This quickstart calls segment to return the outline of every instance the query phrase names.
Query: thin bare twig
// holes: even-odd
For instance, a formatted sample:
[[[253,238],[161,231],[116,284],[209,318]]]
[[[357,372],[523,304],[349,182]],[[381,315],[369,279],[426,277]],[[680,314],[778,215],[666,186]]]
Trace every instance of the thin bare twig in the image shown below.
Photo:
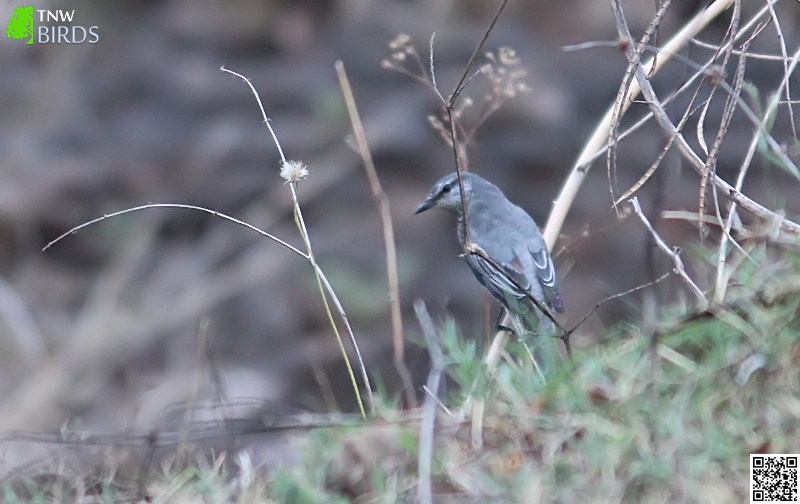
[[[743,186],[744,181],[759,143],[760,132],[773,115],[780,102],[780,89],[788,85],[789,78],[800,61],[800,49],[794,53],[782,81],[779,85],[778,92],[771,94],[771,98],[765,109],[761,123],[761,128],[756,128],[752,139],[739,171],[734,187],[735,191],[740,191]],[[719,270],[724,265],[727,252],[727,242],[733,222],[737,218],[735,201],[730,205],[724,228],[725,232],[721,238],[718,255],[718,275],[715,287],[715,304],[723,301],[726,290],[728,274],[720,274]]]
[[[374,164],[360,117],[343,63],[340,59],[335,64],[336,71],[353,129],[357,147],[363,162],[366,173],[381,220],[383,231],[384,244],[386,252],[386,265],[392,326],[392,335],[394,354],[394,363],[403,383],[408,407],[412,409],[416,407],[417,401],[411,376],[404,360],[404,346],[402,316],[400,307],[399,280],[395,242],[389,200],[383,189]]]
[[[479,43],[470,57],[453,91],[444,106],[448,118],[450,138],[459,187],[462,215],[461,224],[464,237],[464,253],[480,255],[496,268],[496,263],[471,241],[468,214],[463,177],[464,168],[461,161],[454,109],[457,101],[470,79],[470,71],[476,59],[483,49],[498,20],[508,4],[508,0],[503,0]],[[482,419],[482,403],[478,402],[473,412],[473,447],[478,447],[483,444],[480,435],[480,427]],[[504,346],[508,331],[498,331],[491,348]],[[431,53],[431,69],[433,72],[433,54]],[[547,316],[554,321],[553,315],[546,311]],[[431,40],[431,51],[433,46]],[[526,289],[521,289],[524,293]],[[535,303],[541,304],[534,300]]]
[[[505,274],[501,265],[499,264],[475,243],[471,243],[466,248],[467,253],[478,256],[484,260],[496,270],[512,283],[517,289],[526,294],[526,298],[532,302],[548,319],[556,325],[556,327],[563,331],[559,324],[548,307],[542,302],[538,300],[518,281],[514,278]]]
[[[700,78],[708,78],[715,73],[712,67],[713,59],[702,65],[697,64],[678,53],[672,53],[670,56],[692,68],[695,72],[684,84],[662,100],[662,104],[666,106],[678,97],[696,81]],[[654,116],[652,112],[648,112],[622,133],[618,135],[614,144],[607,143],[599,148],[594,154],[583,159],[583,163],[572,168],[586,172],[593,162],[608,151],[608,149],[619,143],[637,130]],[[593,41],[579,44],[563,46],[561,50],[568,52],[584,50],[591,48],[608,48],[619,49],[620,41]],[[766,14],[768,8],[765,7],[743,26],[737,35],[737,39],[756,25],[758,20]],[[643,47],[654,54],[664,54],[664,49],[654,46],[645,46]],[[720,45],[713,45],[702,43],[701,45],[718,50]],[[754,53],[747,53],[746,58],[754,57]],[[741,51],[732,50],[732,54],[739,55]],[[616,201],[620,202],[628,197],[621,197]],[[764,59],[768,59],[766,55],[759,55]],[[780,57],[776,56],[771,59],[780,60]],[[696,39],[692,39],[691,43],[697,43]],[[647,75],[652,76],[652,68]],[[738,99],[740,107],[743,103]],[[721,87],[725,88],[724,82]],[[782,100],[781,104],[786,102]]]
[[[273,241],[310,262],[309,255],[285,241],[253,225],[223,213],[203,207],[193,205],[172,203],[154,203],[125,209],[107,214],[91,220],[70,229],[44,246],[42,250],[44,252],[67,237],[78,232],[83,229],[111,218],[146,210],[162,208],[185,209],[206,213],[241,226]],[[351,336],[352,330],[343,308],[324,271],[315,263],[311,263],[321,281],[343,320]],[[366,372],[358,353],[362,368],[362,372]]]
[[[712,173],[716,174],[716,160],[721,142],[726,134],[735,109],[735,100],[740,96],[743,83],[746,63],[746,53],[750,43],[755,35],[742,44],[742,52],[739,56],[739,62],[734,83],[734,94],[726,102],[717,138],[705,166],[709,166]],[[752,261],[754,261],[733,238],[723,223],[716,187],[713,187],[714,207],[716,216],[724,233],[721,242],[729,240],[745,255]],[[716,286],[718,287],[724,275],[724,267],[725,257],[720,255],[717,270],[717,281]],[[721,302],[720,292],[715,289],[714,298],[715,302]],[[704,226],[701,220],[699,230],[702,239]],[[703,206],[702,203],[699,207],[699,213],[703,214]],[[701,196],[705,195],[701,191]]]
[[[625,291],[614,294],[603,299],[597,303],[595,305],[575,326],[566,332],[572,333],[580,327],[584,323],[603,305],[611,301],[628,295],[643,289],[657,284],[666,279],[672,272],[667,272],[656,279]]]
[[[604,147],[607,140],[611,116],[613,111],[610,107],[595,129],[574,164],[554,205],[543,234],[549,247],[554,244],[560,232],[567,214],[589,170],[590,164]],[[658,51],[656,61],[657,65],[653,65],[653,59],[644,63],[644,76],[651,74],[654,66],[657,70],[671,60],[674,54],[714,19],[727,9],[733,0],[716,0],[694,18]],[[777,216],[768,209],[758,204],[715,177],[714,181],[724,191],[730,188],[730,199],[748,204],[747,210],[764,218],[773,218]],[[763,6],[739,32],[740,37],[752,26],[768,13],[768,8]],[[800,233],[800,226],[785,219],[782,223],[784,229],[796,233]],[[632,86],[625,103],[629,105],[639,93],[639,85]],[[696,74],[691,80],[698,78],[703,74]],[[630,40],[629,33],[626,40]]]
[[[349,376],[353,386],[355,396],[362,416],[366,418],[366,411],[364,407],[359,387],[337,325],[334,319],[329,305],[325,286],[330,287],[330,285],[320,272],[314,256],[309,234],[304,221],[297,194],[297,178],[288,178],[293,204],[295,221],[305,244],[309,261],[314,269],[319,290],[326,314],[333,330]],[[337,298],[332,296],[347,330],[353,347],[359,362],[371,409],[374,408],[374,401],[367,371],[348,319]],[[283,167],[287,165],[287,161],[257,92],[251,81],[247,77],[221,66],[222,71],[242,79],[249,87],[256,98],[264,121],[275,143],[280,155]]]
[[[627,99],[630,95],[631,86],[634,80],[634,70],[640,63],[644,47],[655,34],[660,23],[671,5],[671,0],[665,0],[658,10],[654,18],[650,23],[633,51],[633,56],[630,60],[624,75],[615,101],[612,106],[612,111],[610,119],[610,127],[608,132],[607,169],[607,174],[612,205],[619,218],[622,214],[617,207],[617,198],[615,197],[616,175],[617,133],[621,116],[628,107]],[[657,62],[650,65],[652,73],[655,69]],[[625,44],[630,43],[630,39],[625,39],[620,43]]]
[[[295,253],[308,260],[308,255],[288,243],[265,231],[253,225],[217,211],[202,207],[193,205],[172,203],[152,203],[105,214],[102,216],[83,223],[70,229],[48,243],[42,249],[43,253],[53,246],[70,235],[78,232],[85,228],[111,218],[143,210],[161,208],[189,209],[210,214],[246,228],[272,240]]]
[[[677,145],[682,155],[699,174],[703,174],[705,164],[690,147],[681,133],[671,121],[648,79],[644,68],[640,65],[636,70],[636,76],[640,90],[644,96],[657,122],[666,133],[676,136]],[[767,220],[777,220],[782,230],[796,234],[800,233],[800,225],[775,213],[744,195],[714,173],[710,179],[729,199],[761,218]],[[612,4],[617,25],[621,37],[630,36],[630,32],[618,1],[614,0]],[[626,56],[632,56],[631,49],[627,47]]]
[[[727,129],[735,109],[735,102],[741,102],[741,91],[744,80],[744,71],[746,62],[747,48],[761,30],[757,28],[753,34],[742,46],[742,50],[739,56],[739,63],[733,88],[726,103],[725,112],[721,121],[720,131]],[[724,225],[720,208],[719,198],[716,186],[712,186],[712,194],[714,197],[714,210],[715,216],[723,233],[720,244],[727,240],[731,242],[738,251],[752,263],[757,265],[756,260],[730,235],[730,228]],[[764,124],[765,119],[760,124],[756,126],[755,138],[759,138],[759,132],[765,131]],[[704,234],[703,231],[704,221],[700,220],[699,226],[701,240]],[[717,303],[717,298],[721,303],[721,298],[718,298],[719,292],[714,290],[714,302]],[[715,158],[719,148],[715,142],[714,154]],[[731,202],[731,207],[735,207],[736,203]],[[699,213],[704,213],[701,205]],[[719,276],[720,269],[718,265],[717,273]],[[714,161],[714,166],[716,170],[716,161]],[[762,29],[766,25],[762,23]],[[713,173],[716,177],[716,171]],[[737,190],[741,190],[740,186]],[[721,144],[722,138],[719,141]]]
[[[702,220],[706,224],[717,226],[721,225],[720,224],[719,220],[714,217],[705,214],[701,216],[700,213],[682,210],[666,210],[661,212],[661,218],[667,220],[676,220],[697,223]],[[736,229],[742,232],[741,222],[739,222]]]
[[[739,88],[742,82],[741,76],[743,69],[740,65],[736,82],[732,88],[717,76],[720,70],[706,69],[710,62],[704,66],[700,66],[679,54],[671,55],[696,70],[695,75],[691,78],[679,89],[663,100],[661,102],[662,108],[676,97],[696,79],[701,75],[705,75],[709,78],[718,79],[717,84],[728,93],[745,114],[745,116],[753,122],[757,135],[753,137],[755,141],[762,137],[758,135],[768,135],[765,125],[771,116],[768,114],[762,119],[757,119],[754,112],[744,102],[739,95],[740,93]],[[617,201],[619,202],[631,196],[635,190],[638,190],[654,172],[658,165],[659,159],[656,161],[636,183],[622,196]],[[652,111],[643,116],[639,121],[618,137],[617,143],[654,116]],[[752,259],[736,241],[730,236],[729,231],[723,227],[723,231],[730,242],[752,262]],[[715,212],[719,221],[722,220],[719,210],[719,206],[716,189],[713,193],[715,204]],[[600,150],[592,157],[588,159],[586,167],[604,152],[612,146],[607,146]],[[774,107],[781,103],[777,95],[770,95],[774,98],[767,110],[774,111]],[[688,118],[689,108],[683,116],[680,122],[675,128],[676,131],[681,131],[686,119]],[[794,68],[797,63],[797,57],[800,56],[799,50],[789,67],[790,73],[784,76],[784,81]],[[752,40],[765,26],[763,22],[761,25],[756,27],[754,33],[749,40]],[[755,24],[752,19],[742,30],[743,33]],[[700,86],[696,87],[694,96],[690,99],[690,103],[693,103],[700,89]],[[672,134],[667,142],[671,145],[674,141],[676,137]],[[767,136],[769,144],[774,145],[775,141],[772,137]],[[740,51],[734,53],[741,56],[748,56]],[[648,47],[648,50],[657,51],[659,48]],[[748,159],[752,158],[753,151],[750,151]],[[740,191],[742,186],[738,186],[735,190]],[[664,156],[664,151],[662,151],[660,158]],[[710,100],[705,100],[706,106]],[[704,218],[701,222],[701,228],[704,221]],[[732,199],[734,198],[730,195],[726,195]],[[758,144],[753,144],[753,149]],[[706,169],[702,173],[708,173]],[[703,140],[700,144],[705,145]],[[599,41],[595,44],[602,44]],[[701,186],[705,183],[706,182],[701,182]],[[703,179],[707,181],[707,176]],[[701,116],[700,123],[703,120]],[[765,7],[762,11],[766,11]]]
[[[444,404],[444,402],[438,397],[429,389],[427,385],[423,385],[422,388],[423,392],[425,392],[426,396],[434,400],[437,405],[450,417],[454,417],[456,416],[454,412]]]
[[[779,55],[749,52],[745,56],[749,59],[754,59],[770,61],[778,61],[789,62],[791,58],[779,56]],[[696,39],[698,38],[694,38],[689,42],[692,44],[707,49],[712,49],[717,50],[720,46],[717,44],[713,44]],[[737,56],[741,54],[741,51],[737,50],[732,50],[732,54]]]
[[[726,37],[731,43],[722,46],[718,52],[723,54],[722,61],[719,65],[719,72],[712,77],[712,86],[698,122],[698,138],[704,148],[706,156],[705,167],[701,176],[699,195],[699,213],[703,214],[705,210],[705,202],[709,177],[716,174],[716,169],[720,146],[728,131],[736,106],[737,100],[740,94],[746,60],[741,56],[732,94],[728,95],[718,130],[712,147],[709,151],[706,146],[702,128],[705,122],[705,117],[719,84],[725,81],[724,71],[729,60],[738,28],[741,8],[741,0],[735,0],[733,12]],[[719,206],[716,189],[714,187],[715,211],[719,214]],[[704,227],[701,220],[699,231],[700,238],[702,243],[704,232]]]
[[[679,275],[690,287],[692,291],[701,303],[701,309],[706,309],[709,304],[703,292],[688,275],[685,270],[678,248],[670,248],[656,232],[643,212],[639,203],[637,196],[629,200],[632,206],[634,211],[641,220],[654,239],[657,246],[671,258],[673,262],[673,271]]]
[[[788,77],[792,73],[789,67],[789,59],[787,54],[786,43],[777,13],[775,11],[773,2],[766,2],[780,43],[780,48],[784,66],[784,75]],[[791,105],[790,79],[785,78],[782,86],[785,90],[785,94],[792,136],[797,139],[797,132],[793,109]]]
[[[508,4],[508,0],[504,0],[498,8],[493,19],[469,59],[459,80],[445,105],[445,109],[447,113],[450,128],[451,140],[459,187],[462,210],[462,223],[464,235],[465,251],[467,247],[471,242],[468,223],[468,217],[463,178],[458,146],[458,141],[455,127],[454,108],[457,101],[466,86],[468,76],[472,66],[485,45],[499,18]]]
[[[489,26],[485,32],[483,37],[471,55],[457,84],[447,103],[449,107],[453,106],[460,95],[463,91],[466,85],[469,72],[472,66],[485,45],[497,22],[507,6],[509,0],[504,0],[498,8]]]
[[[448,100],[444,105],[449,124],[450,138],[459,187],[462,215],[462,221],[464,240],[464,253],[471,253],[472,243],[469,230],[466,197],[462,173],[464,169],[460,161],[458,137],[456,131],[456,122],[454,114],[455,105],[460,95],[469,81],[468,76],[471,68],[480,53],[493,30],[496,23],[508,4],[508,0],[504,0],[498,8],[492,21],[468,61],[460,78]],[[483,444],[482,433],[484,402],[481,397],[472,407],[471,442],[473,449],[479,450]],[[500,345],[504,346],[507,335],[507,331],[499,331],[495,337],[494,346]]]
[[[617,205],[624,200],[629,198],[644,185],[649,178],[654,174],[656,170],[660,165],[673,144],[675,137],[674,135],[668,139],[666,144],[657,158],[645,172],[640,179],[636,182],[621,196],[615,201],[614,205]],[[688,106],[677,126],[677,130],[681,130],[690,116],[690,109]],[[690,104],[693,104],[698,95],[701,88],[698,85],[694,94],[690,100]]]
[[[433,32],[430,39],[429,46],[429,67],[431,82],[434,91],[443,104],[447,102],[442,95],[438,87],[436,80],[435,68],[434,61],[434,48],[435,32]]]

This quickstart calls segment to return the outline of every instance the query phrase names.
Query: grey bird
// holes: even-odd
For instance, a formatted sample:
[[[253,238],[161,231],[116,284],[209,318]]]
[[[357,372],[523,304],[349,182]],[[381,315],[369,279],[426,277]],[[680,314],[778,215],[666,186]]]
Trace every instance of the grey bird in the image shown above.
[[[531,217],[521,208],[509,201],[497,186],[473,173],[464,172],[462,176],[468,228],[470,241],[481,249],[493,262],[488,261],[479,255],[468,253],[465,257],[473,273],[480,283],[508,310],[519,317],[528,327],[536,332],[551,332],[555,329],[551,320],[543,315],[531,298],[551,310],[563,313],[563,305],[553,262],[539,228]],[[453,172],[436,181],[425,200],[414,212],[418,214],[433,207],[438,207],[456,213],[458,237],[461,245],[465,247],[464,216],[457,174]],[[532,315],[538,319],[538,328],[531,328],[529,324]]]

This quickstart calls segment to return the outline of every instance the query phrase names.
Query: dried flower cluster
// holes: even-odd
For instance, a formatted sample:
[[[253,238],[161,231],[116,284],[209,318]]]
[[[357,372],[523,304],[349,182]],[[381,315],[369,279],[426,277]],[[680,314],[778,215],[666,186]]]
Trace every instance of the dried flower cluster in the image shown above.
[[[389,42],[389,48],[391,51],[389,58],[382,60],[382,68],[408,73],[409,72],[404,66],[404,64],[410,55],[421,66],[421,62],[414,46],[411,41],[411,38],[408,34],[402,33]]]
[[[497,52],[486,52],[486,62],[467,80],[468,84],[474,77],[485,76],[488,89],[482,99],[477,102],[463,93],[452,111],[452,117],[459,142],[458,151],[464,154],[459,156],[466,165],[466,146],[469,145],[479,127],[507,100],[531,90],[524,81],[527,75],[514,49],[507,47],[500,47]],[[409,76],[431,88],[441,100],[446,100],[436,87],[435,70],[431,53],[429,63],[424,63],[417,52],[409,35],[402,33],[389,42],[390,56],[382,61],[383,68],[399,72]],[[452,137],[448,113],[443,110],[440,114],[427,116],[427,120],[434,130],[446,144],[452,146]],[[431,51],[433,51],[433,39],[431,39]]]
[[[516,97],[519,93],[531,91],[525,82],[527,71],[521,67],[521,61],[514,49],[507,47],[501,47],[497,53],[487,52],[486,57],[488,62],[480,67],[480,72],[487,78],[491,85],[491,90],[486,99],[488,100],[497,97],[506,99]]]

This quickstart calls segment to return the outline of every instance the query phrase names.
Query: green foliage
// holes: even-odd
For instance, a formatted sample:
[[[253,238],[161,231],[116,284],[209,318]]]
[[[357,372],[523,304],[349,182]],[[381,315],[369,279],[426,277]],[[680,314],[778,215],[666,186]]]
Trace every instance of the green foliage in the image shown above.
[[[448,374],[456,383],[461,391],[467,391],[481,377],[482,367],[482,350],[477,343],[477,338],[463,338],[458,332],[455,323],[452,319],[447,319],[441,327],[439,336],[446,361],[446,370]]]
[[[450,385],[438,398],[447,409],[438,408],[431,473],[435,497],[491,502],[579,502],[638,501],[739,502],[747,492],[750,452],[795,452],[800,434],[800,376],[797,371],[800,360],[800,257],[792,252],[750,246],[750,255],[761,267],[744,260],[734,269],[725,302],[700,312],[689,311],[684,305],[662,305],[651,320],[634,319],[613,329],[599,341],[575,349],[573,359],[543,380],[533,369],[525,346],[512,340],[506,348],[509,357],[490,376],[484,367],[482,338],[460,335],[453,320],[443,321],[438,329]],[[284,502],[300,504],[414,500],[418,483],[419,411],[402,411],[396,398],[378,392],[378,417],[365,422],[342,419],[339,426],[292,433],[298,462],[264,470],[221,454],[210,459],[187,457],[162,466],[163,474],[150,475],[141,488],[155,499],[173,495],[177,502]],[[100,477],[103,485],[20,479],[2,488],[2,502],[48,502],[55,500],[106,502],[135,498],[139,489],[135,485],[120,486]],[[482,449],[473,446],[473,405],[483,398]],[[92,488],[98,496],[80,495],[78,488]]]
[[[284,471],[278,471],[274,477],[270,489],[270,496],[278,502],[290,504],[301,504],[344,503],[349,502],[343,498],[335,498],[329,495],[319,489],[320,485],[316,482],[308,481],[303,474],[292,473]]]
[[[757,87],[750,83],[745,82],[742,87],[748,100],[750,106],[757,118],[763,122],[764,131],[759,134],[757,142],[757,152],[770,164],[778,167],[782,169],[797,180],[800,180],[800,175],[794,166],[788,165],[771,151],[767,143],[766,134],[771,134],[777,117],[777,109],[773,108],[768,108],[768,104],[781,99],[782,88],[775,93],[765,98],[766,104],[762,104],[760,93]],[[767,110],[771,111],[767,115]]]
[[[662,306],[656,320],[637,320],[618,326],[599,343],[576,349],[573,360],[543,382],[533,371],[521,344],[510,344],[507,350],[513,359],[503,363],[491,377],[486,376],[477,339],[460,336],[451,320],[442,324],[439,335],[448,361],[447,373],[458,389],[441,399],[451,411],[457,411],[467,397],[484,396],[484,449],[475,453],[470,446],[470,409],[460,422],[441,412],[436,434],[432,476],[439,493],[490,501],[526,502],[541,499],[554,502],[643,501],[735,502],[746,496],[751,451],[794,452],[800,435],[800,375],[800,320],[798,316],[800,263],[796,254],[755,247],[749,251],[761,267],[744,261],[734,271],[726,302],[704,312],[691,312],[681,305]],[[338,434],[339,444],[323,436],[320,443],[310,442],[306,465],[319,492],[327,491],[343,497],[390,495],[403,500],[414,498],[416,476],[414,421],[406,420],[409,429],[383,429],[381,441],[368,434],[381,422]],[[360,438],[366,451],[404,453],[395,466],[384,466],[362,479],[363,485],[343,488],[341,480],[331,477],[332,461],[342,457],[353,437]],[[354,468],[358,459],[346,458]]]

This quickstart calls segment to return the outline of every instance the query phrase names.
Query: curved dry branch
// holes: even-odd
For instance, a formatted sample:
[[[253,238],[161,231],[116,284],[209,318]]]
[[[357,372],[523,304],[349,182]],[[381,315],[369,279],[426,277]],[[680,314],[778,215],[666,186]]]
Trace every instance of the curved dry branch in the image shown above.
[[[607,146],[608,134],[613,114],[612,105],[600,121],[575,162],[555,202],[543,234],[549,247],[554,244],[560,232],[567,214],[579,190],[589,171],[590,165]],[[655,56],[639,67],[641,75],[651,75],[665,64],[698,33],[730,6],[734,0],[717,0],[694,18],[667,43]],[[770,219],[781,218],[781,225],[784,230],[800,234],[800,225],[779,216],[770,210],[747,197],[724,181],[714,176],[711,181],[725,193],[729,199],[762,218]],[[769,7],[765,6],[754,15],[738,32],[737,37],[741,37],[769,13]],[[625,101],[626,109],[640,92],[640,82],[633,81]],[[705,164],[693,153],[687,155],[696,159],[690,161],[697,170]],[[678,134],[676,139],[682,151],[688,147],[683,137]],[[667,131],[671,134],[676,131],[674,126]],[[630,33],[625,40],[630,40]]]
[[[635,71],[639,91],[643,94],[649,107],[660,127],[669,135],[674,137],[680,153],[701,176],[706,173],[706,165],[692,149],[676,126],[670,119],[652,87],[645,67],[638,65]],[[709,180],[733,202],[761,218],[767,220],[777,220],[784,231],[800,235],[800,225],[780,215],[749,198],[712,172],[709,176]],[[630,37],[630,32],[618,1],[614,0],[612,5],[618,29],[621,37]],[[634,57],[632,48],[628,47],[625,54],[629,59]]]

